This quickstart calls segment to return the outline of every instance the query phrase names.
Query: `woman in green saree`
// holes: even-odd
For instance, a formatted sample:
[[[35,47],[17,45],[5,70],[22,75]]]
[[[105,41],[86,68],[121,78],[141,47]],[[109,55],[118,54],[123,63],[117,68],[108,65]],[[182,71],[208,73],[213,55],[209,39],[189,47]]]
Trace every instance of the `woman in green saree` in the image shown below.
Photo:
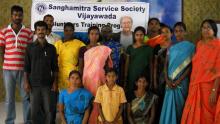
[[[151,70],[150,67],[153,50],[150,46],[145,45],[143,41],[144,41],[144,36],[146,31],[145,31],[144,27],[138,26],[140,27],[135,28],[134,33],[134,42],[132,45],[128,46],[126,54],[127,54],[126,65],[126,69],[125,69],[127,80],[125,87],[126,94],[129,95],[133,92],[135,84],[135,82],[139,75],[143,75],[148,76],[150,77],[150,73],[152,73],[148,70]]]

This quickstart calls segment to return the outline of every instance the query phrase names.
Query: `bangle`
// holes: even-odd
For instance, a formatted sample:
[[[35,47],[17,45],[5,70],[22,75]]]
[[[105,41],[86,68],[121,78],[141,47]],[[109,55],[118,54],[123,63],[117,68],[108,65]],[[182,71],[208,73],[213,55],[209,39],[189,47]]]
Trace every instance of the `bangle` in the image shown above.
[[[214,92],[217,90],[214,88],[211,90]]]

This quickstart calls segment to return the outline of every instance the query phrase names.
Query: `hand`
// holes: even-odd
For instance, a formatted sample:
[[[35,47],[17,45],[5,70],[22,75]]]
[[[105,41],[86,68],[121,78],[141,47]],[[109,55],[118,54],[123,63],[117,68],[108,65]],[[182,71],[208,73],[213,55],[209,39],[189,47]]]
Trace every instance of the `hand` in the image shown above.
[[[211,93],[209,97],[209,102],[211,106],[214,106],[216,104],[217,98],[217,91],[211,91]]]
[[[166,79],[166,83],[169,88],[173,89],[174,87],[173,83],[171,81],[167,80]]]
[[[30,85],[28,81],[25,81],[24,85],[24,89],[28,94],[31,90],[31,89]]]
[[[51,91],[55,91],[54,92],[58,91],[58,86],[56,82],[54,82],[52,86]]]
[[[177,83],[173,83],[171,84],[173,89],[174,89],[179,85]]]
[[[181,80],[179,79],[174,82],[174,83],[176,87],[181,83]]]

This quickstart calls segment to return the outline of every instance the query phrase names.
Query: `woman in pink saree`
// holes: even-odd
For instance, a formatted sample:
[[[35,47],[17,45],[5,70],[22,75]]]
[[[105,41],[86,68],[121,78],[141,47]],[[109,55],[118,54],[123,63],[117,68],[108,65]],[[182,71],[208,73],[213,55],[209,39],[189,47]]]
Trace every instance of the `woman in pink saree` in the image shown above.
[[[111,53],[112,50],[108,47],[103,45],[99,45],[98,40],[99,42],[99,36],[100,32],[98,27],[94,26],[93,26],[88,29],[88,35],[90,42],[88,45],[81,48],[79,54],[79,63],[80,71],[83,75],[83,82],[84,88],[85,88],[90,91],[93,95],[94,97],[96,94],[96,92],[99,86],[103,85],[105,82],[105,72],[104,68],[107,67],[113,67],[113,65],[110,57]],[[91,115],[90,114],[89,124],[96,124],[97,122],[98,116],[98,112],[96,104],[93,104],[93,109]]]
[[[108,47],[101,45],[99,46],[98,46],[91,48],[85,52],[84,57],[84,66],[83,81],[84,87],[86,87],[95,97],[96,93],[96,92],[99,86],[105,83],[105,72],[104,67],[106,64],[106,62],[110,56],[111,52],[111,49]],[[109,63],[108,65],[110,66],[113,65]]]

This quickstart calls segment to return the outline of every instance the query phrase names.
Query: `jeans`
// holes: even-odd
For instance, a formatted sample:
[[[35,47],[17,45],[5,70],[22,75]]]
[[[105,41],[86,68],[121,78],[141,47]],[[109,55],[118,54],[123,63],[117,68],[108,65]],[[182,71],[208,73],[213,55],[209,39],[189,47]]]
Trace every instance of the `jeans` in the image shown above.
[[[24,123],[26,124],[30,124],[30,104],[29,94],[27,94],[24,90],[24,71],[18,70],[3,70],[3,78],[6,94],[5,101],[6,115],[5,124],[14,124],[14,121],[16,117],[15,100],[15,96],[16,84],[20,92],[21,98],[22,96],[23,110],[23,115]]]
[[[50,101],[51,99],[50,103],[50,107],[51,115],[50,124],[56,124],[55,120],[56,121],[57,108],[57,104],[59,92],[57,92],[51,91],[50,96]],[[37,119],[39,123],[40,124],[44,124],[45,120],[45,113],[43,108],[43,104],[40,105],[40,111],[39,109]]]
[[[37,87],[32,87],[31,90],[30,98],[31,104],[31,114],[32,124],[39,124],[39,116],[41,116],[43,115],[39,115],[39,111],[41,114],[41,107],[43,108],[44,122],[44,124],[50,124],[51,117],[50,104],[50,98],[51,88],[46,86],[41,86]]]
[[[56,117],[57,111],[57,104],[59,92],[57,92],[51,91],[51,98],[50,96],[51,100],[51,124],[55,124]]]

